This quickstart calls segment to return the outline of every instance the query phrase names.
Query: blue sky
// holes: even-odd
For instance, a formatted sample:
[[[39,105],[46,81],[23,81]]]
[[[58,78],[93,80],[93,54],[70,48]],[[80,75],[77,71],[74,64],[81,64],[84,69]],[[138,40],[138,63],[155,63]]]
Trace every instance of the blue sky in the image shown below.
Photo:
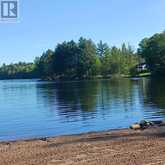
[[[20,0],[20,18],[19,23],[0,23],[0,64],[21,61],[33,61],[34,58],[41,55],[43,51],[49,48],[54,49],[56,44],[65,40],[70,40],[72,39],[77,40],[81,36],[93,39],[96,43],[100,40],[107,42],[110,46],[115,45],[119,46],[123,42],[129,43],[136,48],[140,40],[145,37],[150,36],[155,33],[165,30],[165,0],[43,0]]]

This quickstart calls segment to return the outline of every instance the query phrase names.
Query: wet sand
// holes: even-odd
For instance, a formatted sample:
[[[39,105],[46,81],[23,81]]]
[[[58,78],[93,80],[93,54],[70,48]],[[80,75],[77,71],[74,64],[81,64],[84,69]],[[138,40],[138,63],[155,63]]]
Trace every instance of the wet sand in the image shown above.
[[[141,131],[136,131],[127,129],[123,130],[112,131],[93,133],[84,134],[71,136],[64,136],[53,138],[42,139],[36,140],[32,140],[9,142],[0,142],[0,165],[161,165],[165,164],[165,127],[155,127]]]

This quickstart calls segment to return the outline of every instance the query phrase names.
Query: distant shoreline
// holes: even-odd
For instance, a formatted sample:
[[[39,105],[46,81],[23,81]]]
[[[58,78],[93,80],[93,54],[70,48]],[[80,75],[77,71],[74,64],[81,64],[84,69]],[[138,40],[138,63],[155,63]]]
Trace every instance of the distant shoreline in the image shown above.
[[[127,75],[118,75],[118,74],[106,76],[98,75],[100,76],[94,76],[83,78],[70,78],[66,77],[62,78],[58,78],[54,79],[50,77],[44,78],[14,78],[4,79],[0,79],[1,80],[32,80],[47,81],[75,81],[75,80],[79,81],[83,80],[81,81],[86,80],[100,80],[104,79],[119,78],[134,78],[147,77],[151,77],[151,73],[143,73],[135,76]]]

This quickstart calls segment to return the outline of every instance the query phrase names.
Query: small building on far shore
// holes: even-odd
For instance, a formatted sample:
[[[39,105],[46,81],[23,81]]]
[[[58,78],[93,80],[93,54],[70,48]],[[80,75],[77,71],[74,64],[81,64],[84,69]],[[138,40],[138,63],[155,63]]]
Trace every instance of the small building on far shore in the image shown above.
[[[141,63],[137,65],[136,68],[138,72],[143,72],[148,70],[147,64],[145,63]]]

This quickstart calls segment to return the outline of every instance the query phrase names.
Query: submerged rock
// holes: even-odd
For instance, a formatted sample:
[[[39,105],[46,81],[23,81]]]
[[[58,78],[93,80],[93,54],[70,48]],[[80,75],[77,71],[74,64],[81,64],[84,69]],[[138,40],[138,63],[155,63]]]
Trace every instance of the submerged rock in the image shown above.
[[[141,121],[139,122],[141,123],[139,123],[142,129],[145,129],[149,127],[154,125],[154,123],[149,121],[143,120]]]
[[[165,126],[165,121],[150,121],[142,120],[138,123],[136,123],[130,126],[130,128],[135,130],[140,129],[146,129],[153,126]]]

